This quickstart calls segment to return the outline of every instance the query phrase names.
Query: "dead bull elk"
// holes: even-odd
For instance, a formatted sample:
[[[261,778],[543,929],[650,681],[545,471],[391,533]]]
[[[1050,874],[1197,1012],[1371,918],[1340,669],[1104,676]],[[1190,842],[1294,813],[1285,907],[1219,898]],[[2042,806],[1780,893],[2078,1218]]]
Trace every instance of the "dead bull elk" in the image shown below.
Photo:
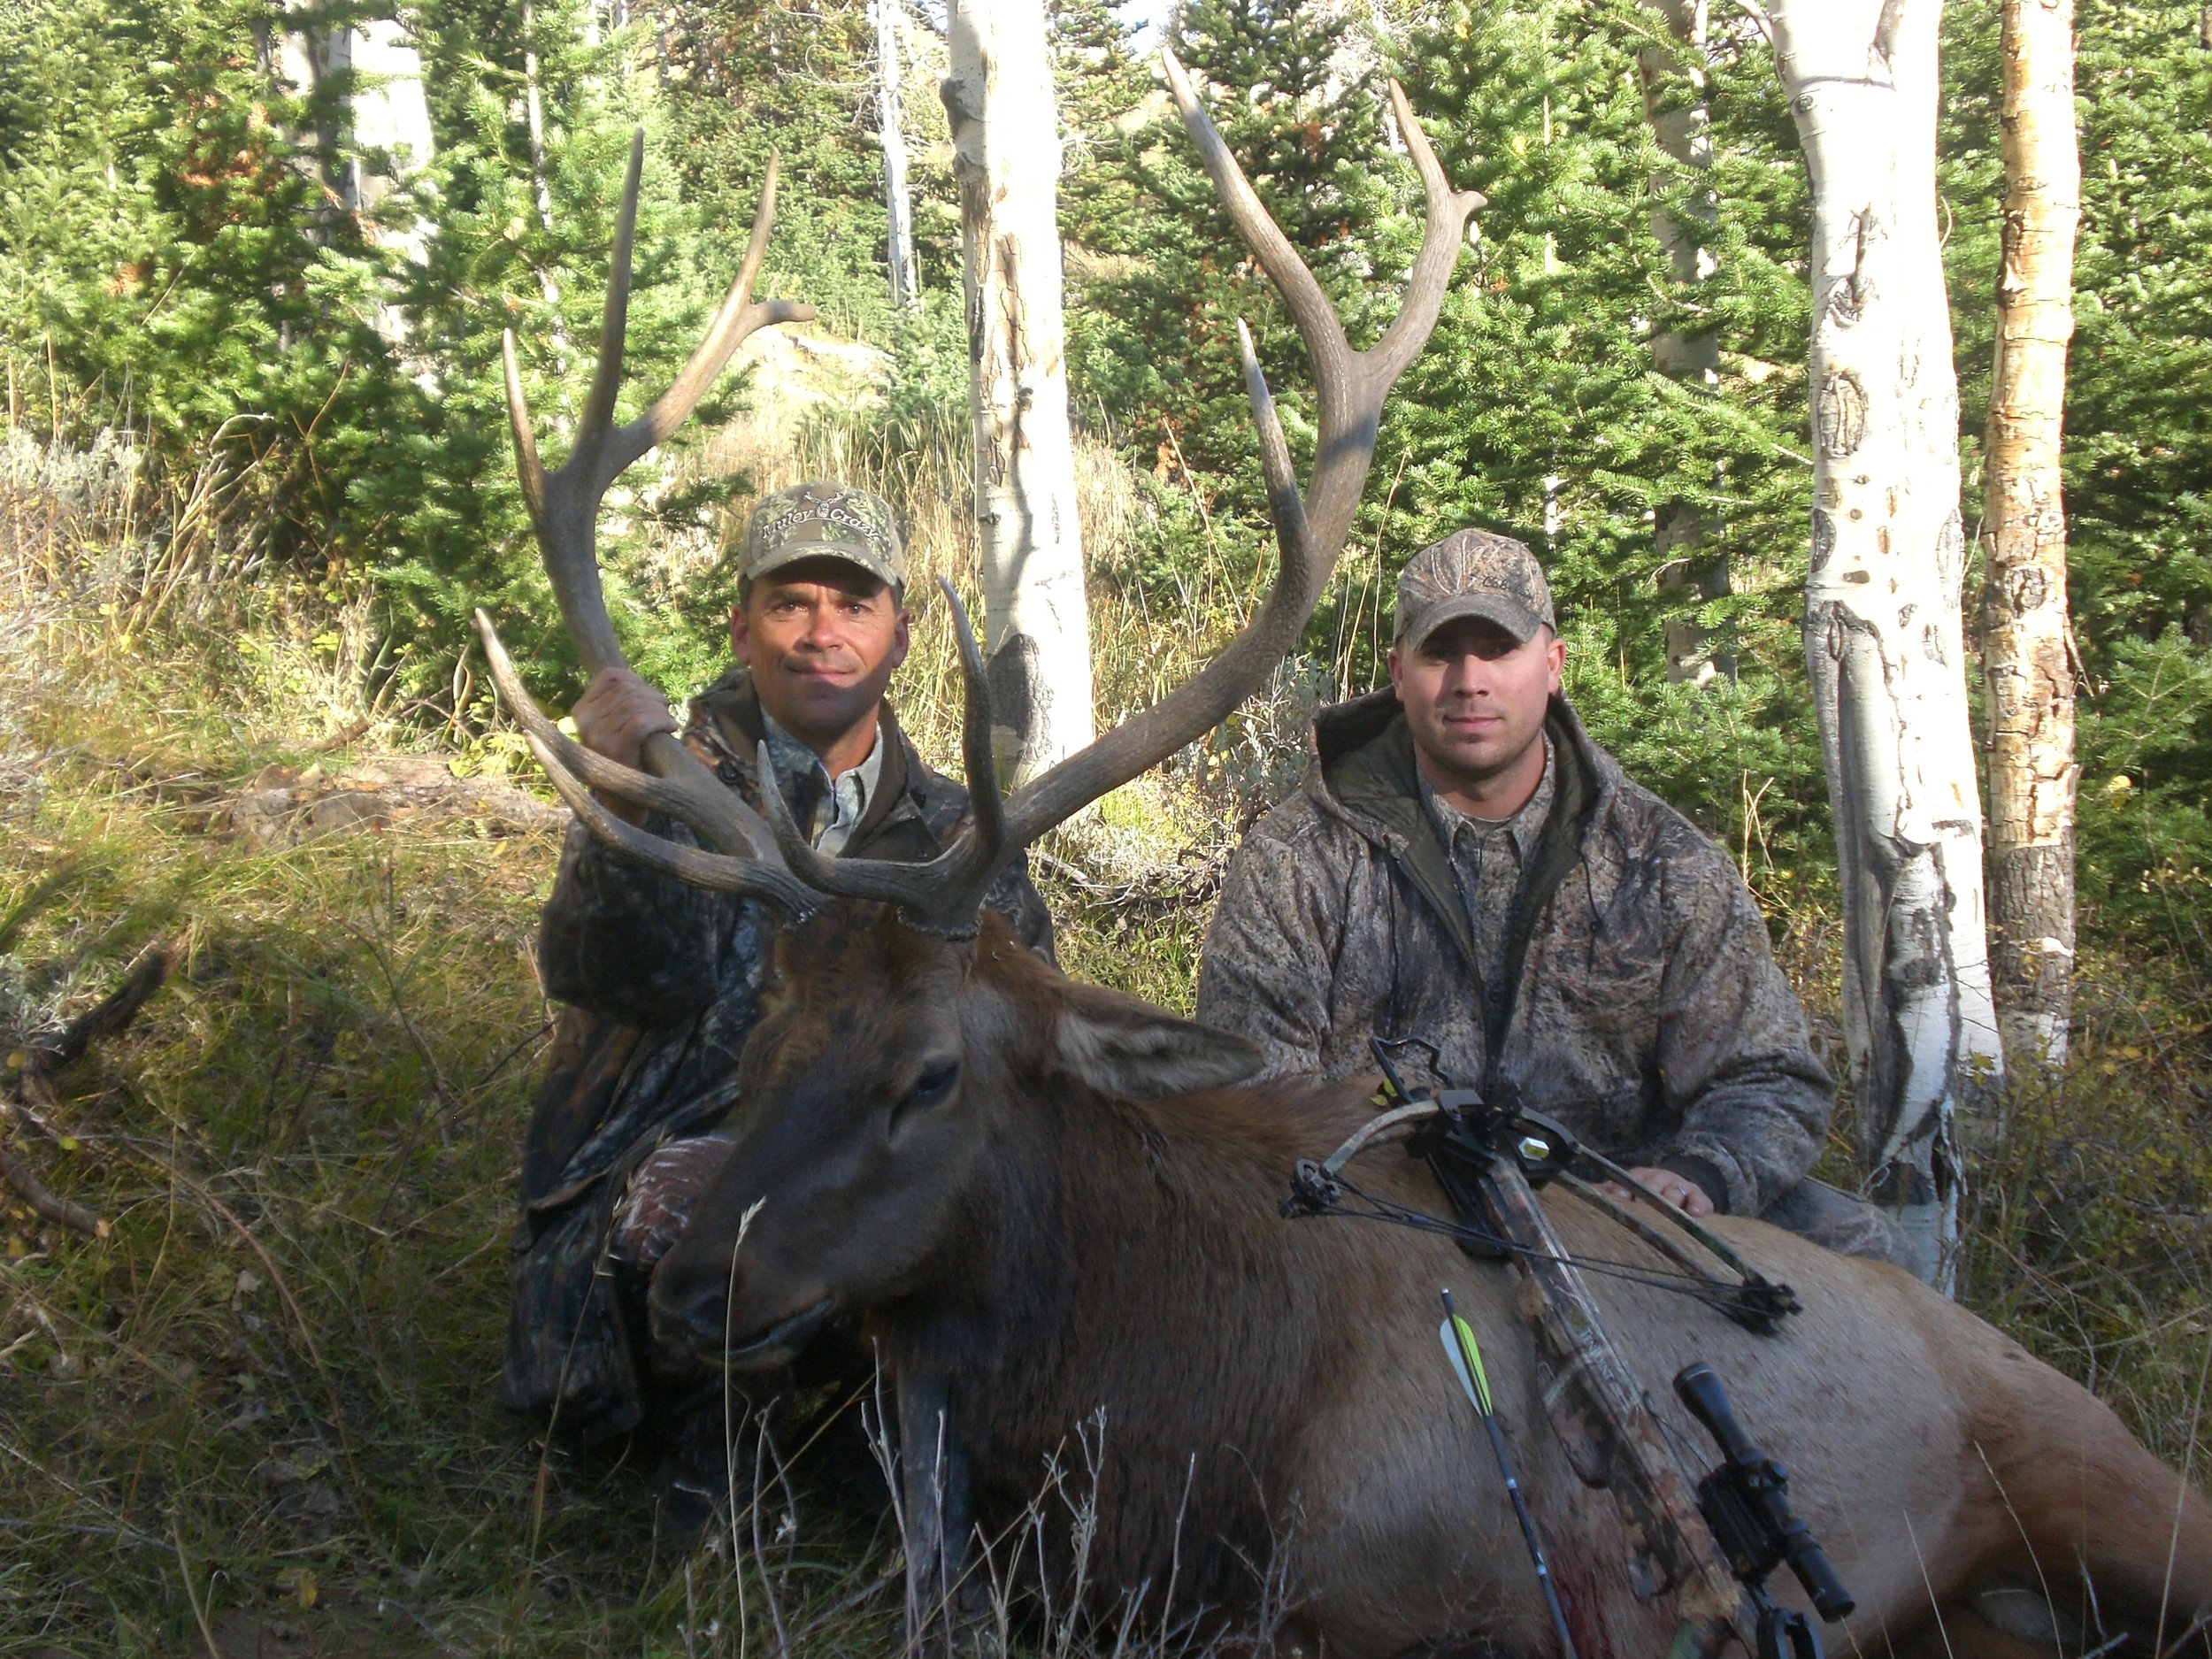
[[[534,708],[480,617],[496,679],[557,786],[595,835],[687,882],[755,895],[783,912],[773,987],[740,1063],[744,1107],[729,1161],[654,1281],[650,1312],[659,1332],[733,1368],[778,1363],[836,1316],[861,1316],[899,1380],[910,1490],[942,1529],[917,1551],[917,1578],[942,1589],[972,1532],[1007,1525],[1086,1420],[1104,1410],[1091,1582],[1248,1615],[1271,1551],[1291,1551],[1299,1632],[1333,1654],[1379,1655],[1479,1640],[1506,1654],[1548,1651],[1548,1624],[1502,1495],[1481,1483],[1486,1455],[1434,1344],[1436,1287],[1450,1283],[1494,1363],[1494,1386],[1584,1653],[1649,1659],[1653,1616],[1632,1594],[1618,1510],[1582,1486],[1545,1422],[1532,1343],[1502,1270],[1469,1263],[1438,1238],[1279,1219],[1274,1204],[1296,1159],[1322,1156],[1367,1115],[1364,1087],[1236,1087],[1255,1065],[1248,1046],[1118,994],[1065,979],[1022,950],[978,902],[995,875],[1032,840],[1225,718],[1293,645],[1341,548],[1370,465],[1382,397],[1433,327],[1465,221],[1481,198],[1452,189],[1395,87],[1398,125],[1423,178],[1429,222],[1400,316],[1372,348],[1355,352],[1316,281],[1261,206],[1171,59],[1172,90],[1234,224],[1286,302],[1315,369],[1320,416],[1311,489],[1304,495],[1247,338],[1244,365],[1282,557],[1277,581],[1249,626],[1193,680],[1001,801],[979,652],[960,618],[972,822],[928,865],[823,859],[797,834],[772,790],[764,822],[667,738],[632,772],[568,742]],[[1927,1653],[2032,1651],[1974,1612],[1993,1586],[2039,1586],[2065,1611],[2085,1571],[2104,1623],[2147,1654],[2212,1608],[2212,1512],[2086,1392],[1906,1275],[1738,1219],[1717,1228],[1806,1304],[1780,1335],[1755,1337],[1705,1310],[1617,1278],[1594,1281],[1614,1337],[1649,1379],[1706,1358],[1727,1376],[1741,1415],[1793,1471],[1798,1505],[1858,1600],[1850,1640]],[[588,665],[620,661],[599,593],[591,519],[607,483],[680,419],[744,333],[804,309],[747,302],[772,209],[765,196],[740,280],[685,376],[640,422],[612,430],[633,211],[623,210],[597,378],[571,460],[550,478],[539,469],[510,358],[511,405],[525,483],[557,590]],[[1573,1205],[1554,1217],[1571,1249],[1617,1259],[1640,1248]],[[658,839],[604,810],[593,788],[672,816],[712,850]],[[1440,1207],[1432,1178],[1409,1160],[1367,1178],[1406,1206]],[[1684,1448],[1702,1443],[1688,1418],[1654,1389],[1655,1406]]]

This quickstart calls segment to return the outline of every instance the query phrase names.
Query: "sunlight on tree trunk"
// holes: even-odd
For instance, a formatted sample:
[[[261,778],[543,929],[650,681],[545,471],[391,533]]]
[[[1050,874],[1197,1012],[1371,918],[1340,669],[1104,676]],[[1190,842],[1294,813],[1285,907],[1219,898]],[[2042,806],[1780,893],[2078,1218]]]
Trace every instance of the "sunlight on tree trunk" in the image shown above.
[[[1960,1118],[1973,1119],[2002,1075],[1985,941],[1981,818],[1964,664],[1957,392],[1933,188],[1939,0],[1777,0],[1765,19],[1809,169],[1813,205],[1809,376],[1816,465],[1804,641],[1836,826],[1844,926],[1844,1021],[1851,1057],[1858,1148],[1870,1195],[1897,1216],[1920,1247],[1925,1276],[1947,1288],[1955,1275],[1961,1190]]]
[[[391,18],[361,17],[351,22],[329,25],[313,10],[289,8],[285,28],[274,41],[274,70],[296,95],[307,96],[323,83],[346,77],[343,107],[313,140],[324,160],[317,169],[332,205],[367,222],[396,191],[425,171],[435,153],[419,53],[403,25]],[[378,226],[370,235],[400,250],[416,265],[426,264],[434,223],[420,216]],[[408,318],[400,304],[388,301],[377,308],[377,328],[388,340],[404,348],[409,334]]]
[[[1984,472],[1982,639],[1990,726],[1991,901],[1995,986],[2008,1056],[2016,1065],[2062,1067],[2068,1048],[2075,937],[2074,818],[2079,771],[2075,757],[2075,657],[2070,631],[2061,449],[2080,176],[2074,110],[2072,0],[2002,0],[2004,206],[2003,251],[1996,289],[1996,341]]]
[[[887,228],[887,254],[892,303],[900,309],[918,306],[920,296],[912,232],[912,211],[900,94],[901,61],[897,40],[898,0],[871,0],[877,47],[877,96],[879,138],[884,157]]]
[[[1702,234],[1717,216],[1707,180],[1714,161],[1706,96],[1707,7],[1703,0],[1644,0],[1663,23],[1669,39],[1650,41],[1638,50],[1637,65],[1647,123],[1670,166],[1654,170],[1653,234],[1666,253],[1678,292],[1670,297],[1692,304],[1686,296],[1713,274],[1717,264]],[[1654,548],[1663,561],[1657,579],[1661,593],[1680,608],[1725,596],[1731,590],[1725,550],[1717,546],[1718,524],[1693,501],[1663,500],[1655,510]],[[1652,333],[1654,365],[1661,373],[1712,392],[1718,385],[1718,334],[1686,310],[1664,319]],[[1663,623],[1669,680],[1696,683],[1736,677],[1735,660],[1715,633],[1688,616],[1672,614]],[[1660,204],[1684,178],[1699,180],[1682,211]]]
[[[1064,349],[1063,268],[1056,212],[1060,148],[1042,0],[957,0],[950,11],[949,72],[942,91],[951,123],[961,207],[975,446],[974,489],[987,627],[987,647],[1001,770],[1018,782],[1089,743],[1093,735],[1091,664]]]
[[[532,192],[541,230],[549,236],[553,229],[552,200],[545,140],[545,128],[538,53],[535,42],[536,19],[534,0],[522,0],[520,12],[524,42],[525,107],[532,180]],[[570,355],[561,304],[561,291],[550,264],[539,266],[536,275],[549,318],[549,336],[557,373],[565,377]]]

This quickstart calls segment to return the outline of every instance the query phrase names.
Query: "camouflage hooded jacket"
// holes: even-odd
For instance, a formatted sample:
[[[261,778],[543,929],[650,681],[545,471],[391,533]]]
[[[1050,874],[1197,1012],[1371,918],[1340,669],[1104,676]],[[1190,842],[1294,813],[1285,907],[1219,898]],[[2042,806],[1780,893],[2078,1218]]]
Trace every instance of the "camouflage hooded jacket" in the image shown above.
[[[572,824],[539,932],[541,972],[547,994],[565,1004],[523,1149],[503,1402],[515,1409],[554,1415],[562,1430],[589,1440],[625,1432],[641,1421],[641,1286],[626,1286],[605,1260],[608,1232],[631,1171],[659,1144],[712,1129],[733,1108],[737,1057],[757,1018],[776,922],[757,901],[688,886],[611,853]],[[882,716],[883,764],[873,791],[842,855],[912,862],[933,857],[968,812],[966,791],[922,764],[886,705]],[[764,727],[749,676],[739,668],[694,699],[686,739],[749,803],[760,804],[755,757]],[[1013,866],[987,898],[1025,944],[1051,958],[1051,919],[1021,864]],[[673,841],[699,844],[686,827],[655,815],[645,827]]]
[[[1833,1082],[1810,1047],[1803,1010],[1773,962],[1762,914],[1724,850],[1622,771],[1587,735],[1564,698],[1554,697],[1547,722],[1556,772],[1555,801],[1511,907],[1499,996],[1486,998],[1475,962],[1475,940],[1445,849],[1420,803],[1410,733],[1389,689],[1323,711],[1315,723],[1319,761],[1299,790],[1258,823],[1232,864],[1202,956],[1196,1018],[1262,1043],[1273,1072],[1317,1072],[1330,1079],[1373,1071],[1368,1039],[1422,1039],[1438,1048],[1437,1078],[1556,1118],[1596,1148],[1626,1163],[1675,1167],[1733,1213],[1757,1214],[1805,1176],[1831,1120]]]

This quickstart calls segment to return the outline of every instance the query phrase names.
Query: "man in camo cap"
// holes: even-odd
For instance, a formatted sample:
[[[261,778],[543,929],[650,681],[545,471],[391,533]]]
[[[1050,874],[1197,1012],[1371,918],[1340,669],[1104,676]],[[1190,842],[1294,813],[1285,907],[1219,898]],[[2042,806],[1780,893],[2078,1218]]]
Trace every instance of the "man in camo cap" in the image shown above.
[[[1202,959],[1197,1018],[1262,1044],[1271,1071],[1338,1078],[1373,1071],[1370,1039],[1404,1043],[1395,1058],[1409,1081],[1463,1087],[1555,1118],[1690,1214],[1753,1213],[1843,1250],[1914,1264],[1905,1235],[1877,1209],[1808,1178],[1832,1113],[1833,1082],[1811,1048],[1802,1008],[1772,961],[1764,921],[1726,852],[1623,771],[1587,734],[1561,690],[1564,651],[1545,572],[1518,541],[1465,529],[1416,554],[1399,579],[1390,687],[1317,714],[1317,762],[1301,788],[1256,825],[1232,864]]]
[[[541,926],[539,963],[546,991],[565,1005],[525,1146],[503,1399],[577,1440],[596,1441],[644,1425],[659,1432],[674,1520],[694,1530],[726,1483],[724,1384],[687,1356],[654,1349],[642,1315],[649,1279],[728,1150],[715,1131],[733,1107],[736,1058],[755,1021],[776,920],[755,902],[691,887],[633,863],[572,826]],[[909,646],[904,552],[888,505],[865,490],[818,480],[767,496],[752,513],[735,558],[740,596],[728,622],[734,666],[690,702],[682,740],[754,807],[762,802],[757,758],[764,741],[776,786],[816,846],[835,855],[918,862],[934,856],[968,810],[965,790],[925,765],[901,732],[885,693]],[[649,733],[680,730],[664,694],[625,669],[599,672],[572,712],[582,743],[633,767]],[[987,897],[1026,945],[1050,958],[1051,922],[1022,864],[1015,865]],[[610,799],[605,804],[667,840],[697,844],[685,827]]]

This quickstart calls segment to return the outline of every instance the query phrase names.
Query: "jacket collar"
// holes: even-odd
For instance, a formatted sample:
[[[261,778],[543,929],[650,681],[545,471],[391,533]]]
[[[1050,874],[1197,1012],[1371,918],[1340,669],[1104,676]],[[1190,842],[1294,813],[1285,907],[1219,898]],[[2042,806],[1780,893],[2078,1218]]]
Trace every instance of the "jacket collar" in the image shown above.
[[[1315,718],[1316,764],[1307,787],[1317,801],[1385,851],[1420,892],[1474,971],[1478,959],[1471,923],[1458,895],[1448,853],[1422,810],[1413,741],[1393,688],[1386,687],[1319,711]],[[1533,922],[1583,850],[1588,836],[1613,803],[1623,779],[1616,762],[1591,740],[1563,695],[1551,697],[1545,722],[1557,767],[1553,806],[1510,919],[1503,974],[1509,1002],[1489,1019],[1491,1064],[1494,1066]]]
[[[1405,836],[1422,826],[1417,765],[1410,733],[1394,690],[1387,687],[1352,700],[1320,709],[1314,718],[1314,741],[1317,761],[1310,780],[1317,795],[1348,817],[1366,818],[1386,832]],[[1592,740],[1563,694],[1549,699],[1545,726],[1560,768],[1552,820],[1586,833],[1598,809],[1609,804],[1623,779],[1617,762]]]
[[[848,854],[856,853],[890,825],[910,815],[918,821],[924,814],[923,787],[926,772],[900,726],[889,702],[879,705],[882,764],[873,794],[847,843]],[[748,668],[738,664],[692,699],[691,712],[695,723],[710,725],[723,744],[741,757],[748,777],[756,770],[758,748],[767,733],[762,710]]]

